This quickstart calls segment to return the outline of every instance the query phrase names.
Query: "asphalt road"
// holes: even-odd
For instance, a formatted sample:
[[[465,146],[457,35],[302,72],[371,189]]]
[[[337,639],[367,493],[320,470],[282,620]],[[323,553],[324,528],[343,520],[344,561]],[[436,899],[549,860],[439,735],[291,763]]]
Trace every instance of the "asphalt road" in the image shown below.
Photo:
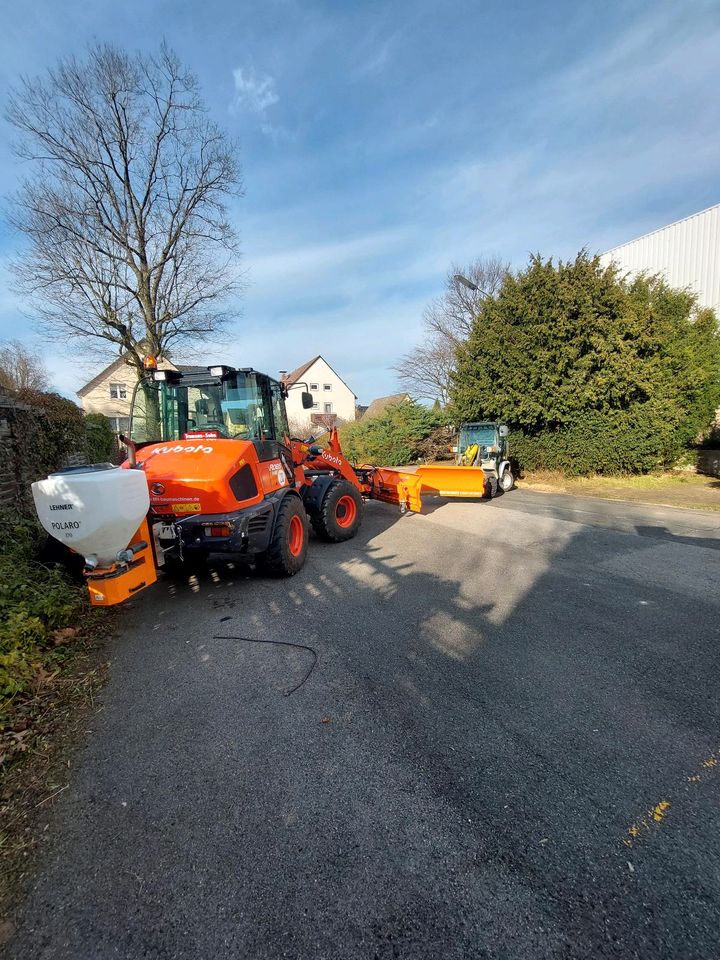
[[[427,515],[401,517],[389,506],[370,504],[361,537],[340,547],[313,543],[305,571],[290,581],[273,581],[218,564],[211,576],[173,588],[167,580],[135,601],[113,646],[111,678],[86,746],[50,821],[52,841],[7,955],[22,960],[113,958],[503,958],[714,958],[720,956],[720,674],[720,515],[516,491],[492,503],[436,503]]]

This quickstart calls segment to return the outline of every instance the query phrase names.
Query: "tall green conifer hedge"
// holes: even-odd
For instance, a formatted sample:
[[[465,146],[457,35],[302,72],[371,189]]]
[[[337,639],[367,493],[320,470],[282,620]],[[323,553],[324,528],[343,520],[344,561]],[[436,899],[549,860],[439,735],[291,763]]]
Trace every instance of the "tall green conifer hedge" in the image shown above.
[[[512,428],[513,453],[525,468],[561,469],[568,474],[642,472],[672,464],[708,425],[720,401],[720,338],[714,312],[697,309],[693,294],[669,288],[660,278],[623,279],[614,268],[602,268],[599,259],[581,252],[574,261],[554,263],[534,255],[525,271],[508,275],[497,296],[486,299],[467,342],[460,347],[452,391],[452,403],[456,420],[505,420]]]

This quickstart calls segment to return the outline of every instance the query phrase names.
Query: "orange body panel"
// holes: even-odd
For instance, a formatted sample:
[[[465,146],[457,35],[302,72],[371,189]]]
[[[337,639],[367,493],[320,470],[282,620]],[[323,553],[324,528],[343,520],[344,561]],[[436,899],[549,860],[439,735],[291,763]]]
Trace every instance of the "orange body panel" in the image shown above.
[[[153,554],[147,518],[142,523],[128,546],[143,542],[146,546],[137,552],[132,560],[127,564],[117,564],[110,568],[104,569],[99,568],[87,576],[87,582],[91,604],[98,606],[109,606],[117,604],[138,593],[157,581],[157,571]]]
[[[288,485],[288,478],[285,470],[282,464],[278,459],[274,461],[263,462],[259,464],[259,472],[262,489],[265,494],[269,494]]]
[[[260,502],[265,494],[283,485],[276,475],[273,479],[269,464],[259,464],[254,445],[248,441],[223,439],[219,438],[199,441],[172,441],[149,444],[137,451],[136,458],[146,475],[150,492],[151,508],[155,513],[173,513],[179,518],[194,513],[215,514],[228,512]],[[248,463],[251,467],[258,490],[255,496],[239,501],[230,487],[230,479]]]

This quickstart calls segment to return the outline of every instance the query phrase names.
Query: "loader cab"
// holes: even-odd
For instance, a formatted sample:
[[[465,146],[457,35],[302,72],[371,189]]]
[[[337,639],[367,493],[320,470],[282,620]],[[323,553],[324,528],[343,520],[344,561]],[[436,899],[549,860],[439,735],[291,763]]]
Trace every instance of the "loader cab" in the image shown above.
[[[218,439],[234,439],[256,441],[282,440],[288,431],[283,386],[277,381],[250,368],[236,369],[225,366],[191,368],[187,371],[163,370],[149,370],[137,383],[132,399],[130,434],[132,440],[138,444],[160,441]]]
[[[462,457],[470,448],[477,447],[478,451],[486,450],[490,453],[506,456],[507,450],[507,440],[508,430],[507,426],[494,422],[472,422],[462,424],[459,431],[457,453]]]

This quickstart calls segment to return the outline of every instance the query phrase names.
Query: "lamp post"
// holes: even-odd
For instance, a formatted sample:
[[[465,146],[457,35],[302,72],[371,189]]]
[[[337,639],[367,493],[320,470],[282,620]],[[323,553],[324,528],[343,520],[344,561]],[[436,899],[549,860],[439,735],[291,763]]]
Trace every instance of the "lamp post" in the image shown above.
[[[461,284],[471,291],[479,293],[482,296],[487,297],[491,295],[480,289],[478,285],[463,275],[458,273],[453,276],[453,280]]]

